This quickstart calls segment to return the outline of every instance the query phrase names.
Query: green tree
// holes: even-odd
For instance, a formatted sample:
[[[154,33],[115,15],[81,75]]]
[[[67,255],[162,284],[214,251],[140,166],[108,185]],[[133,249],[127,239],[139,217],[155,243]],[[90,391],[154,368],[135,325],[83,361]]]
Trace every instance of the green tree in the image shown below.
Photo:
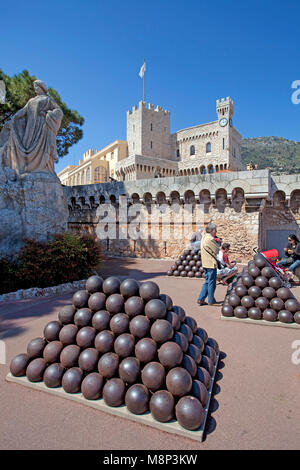
[[[35,93],[33,83],[36,79],[36,76],[31,76],[27,70],[24,71],[11,77],[7,75],[0,69],[0,80],[5,81],[6,91],[6,103],[1,105],[0,106],[0,131],[5,123],[20,109],[23,108],[29,99],[35,96]],[[84,118],[76,111],[68,108],[67,104],[63,102],[58,92],[52,88],[48,88],[48,93],[55,100],[62,110],[64,115],[62,121],[61,126],[57,135],[57,153],[58,157],[62,157],[68,153],[69,148],[80,140],[83,136],[83,132],[81,128],[84,122]]]

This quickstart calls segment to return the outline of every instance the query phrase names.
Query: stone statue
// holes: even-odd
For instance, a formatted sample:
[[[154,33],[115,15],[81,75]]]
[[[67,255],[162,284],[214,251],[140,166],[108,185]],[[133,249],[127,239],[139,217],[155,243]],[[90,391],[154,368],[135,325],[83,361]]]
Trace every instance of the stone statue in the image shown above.
[[[0,166],[14,169],[19,174],[35,172],[46,172],[55,174],[54,167],[54,163],[57,159],[56,142],[56,136],[59,129],[63,115],[62,111],[55,101],[47,93],[47,88],[44,82],[40,80],[34,80],[34,88],[37,96],[29,100],[26,105],[15,114],[10,121],[5,124],[0,133]]]

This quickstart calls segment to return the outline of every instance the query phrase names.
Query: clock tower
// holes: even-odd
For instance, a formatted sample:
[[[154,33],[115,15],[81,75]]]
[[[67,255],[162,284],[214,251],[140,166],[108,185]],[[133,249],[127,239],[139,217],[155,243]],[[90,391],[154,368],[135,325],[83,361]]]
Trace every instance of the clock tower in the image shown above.
[[[229,97],[216,101],[216,109],[218,117],[218,121],[219,149],[220,160],[228,162],[225,167],[227,170],[236,171],[242,169],[241,158],[241,136],[233,126],[232,116],[234,111],[233,100]]]
[[[222,127],[225,127],[227,124],[232,125],[232,118],[234,109],[233,106],[233,100],[229,97],[227,97],[226,100],[223,97],[221,100],[217,100],[216,103],[216,109],[218,117],[219,122]]]

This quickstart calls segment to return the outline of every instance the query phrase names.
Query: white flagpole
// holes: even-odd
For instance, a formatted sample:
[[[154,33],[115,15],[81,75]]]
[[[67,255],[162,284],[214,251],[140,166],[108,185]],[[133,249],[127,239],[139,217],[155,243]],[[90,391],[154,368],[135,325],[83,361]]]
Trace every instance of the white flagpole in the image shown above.
[[[145,69],[143,77],[143,100],[145,103],[145,73],[146,69]],[[144,59],[144,65],[145,63],[145,57]]]

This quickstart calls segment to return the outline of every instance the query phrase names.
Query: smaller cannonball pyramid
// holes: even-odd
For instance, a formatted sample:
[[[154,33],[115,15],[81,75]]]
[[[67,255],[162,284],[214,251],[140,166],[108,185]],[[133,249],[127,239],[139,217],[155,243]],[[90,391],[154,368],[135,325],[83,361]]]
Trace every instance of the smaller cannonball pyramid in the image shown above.
[[[261,253],[257,253],[244,269],[230,289],[227,291],[222,308],[222,315],[225,317],[235,317],[243,319],[248,318],[254,320],[263,320],[271,322],[277,322],[289,324],[300,324],[300,304],[289,288],[284,286],[284,283],[268,261]]]
[[[46,324],[41,336],[30,341],[26,353],[19,354],[11,361],[10,368],[11,374],[18,377],[26,376],[30,382],[43,382],[49,388],[62,387],[65,392],[71,394],[78,393],[87,400],[103,400],[110,407],[126,406],[130,413],[139,415],[150,412],[154,419],[162,423],[177,420],[182,427],[189,430],[199,430],[204,419],[204,409],[208,401],[208,391],[212,384],[219,353],[219,344],[202,329],[192,317],[187,316],[181,307],[173,305],[172,299],[166,294],[161,294],[158,285],[151,281],[140,282],[129,278],[122,281],[115,277],[109,277],[104,280],[99,276],[91,276],[86,282],[86,288],[78,291],[73,295],[72,304],[62,307],[56,320]]]
[[[203,277],[204,269],[203,271],[201,260],[201,250],[197,249],[186,249],[182,253],[177,260],[175,260],[173,264],[167,272],[167,276],[183,277],[192,278],[199,278]]]

